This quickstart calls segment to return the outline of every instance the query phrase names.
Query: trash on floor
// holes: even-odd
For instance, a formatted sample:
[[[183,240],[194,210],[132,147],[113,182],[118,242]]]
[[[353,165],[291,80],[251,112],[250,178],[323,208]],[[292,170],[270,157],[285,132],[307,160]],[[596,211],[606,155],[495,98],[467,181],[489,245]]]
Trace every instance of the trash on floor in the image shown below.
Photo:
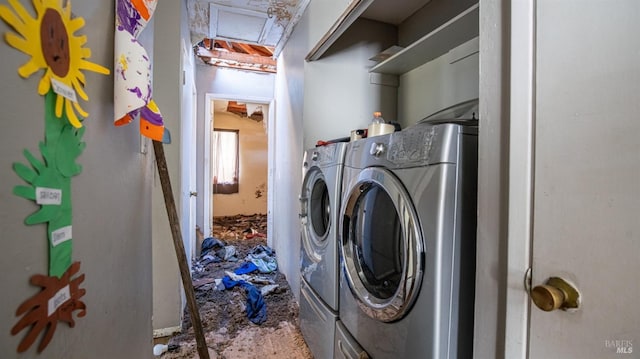
[[[250,357],[265,359],[288,358],[311,359],[312,357],[299,331],[298,324],[298,305],[284,275],[278,271],[275,252],[267,246],[266,215],[245,216],[241,215],[229,217],[215,217],[211,239],[206,243],[203,235],[198,232],[204,255],[195,257],[192,266],[192,274],[194,289],[207,344],[212,358],[243,359],[250,353]],[[176,359],[197,358],[197,350],[188,308],[184,313],[181,333],[175,335],[168,340],[169,350],[162,355],[162,359]],[[225,276],[234,281],[243,281],[255,289],[249,291],[242,285],[227,290],[222,282]],[[224,259],[228,246],[234,246],[236,262]],[[264,320],[257,326],[249,317],[248,312],[256,319],[261,320],[261,308],[265,308]],[[264,263],[257,265],[251,258],[262,259]],[[262,298],[263,306],[257,298]]]

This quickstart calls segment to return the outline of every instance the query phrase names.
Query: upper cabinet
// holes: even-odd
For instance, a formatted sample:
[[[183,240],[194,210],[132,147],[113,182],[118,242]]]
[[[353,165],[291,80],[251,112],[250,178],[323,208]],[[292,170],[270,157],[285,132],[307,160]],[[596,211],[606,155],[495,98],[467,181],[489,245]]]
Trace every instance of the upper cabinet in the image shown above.
[[[379,57],[380,62],[371,68],[370,72],[399,75],[406,73],[426,63],[479,36],[479,12],[477,0],[459,0],[455,1],[439,0],[354,0],[336,21],[329,31],[322,37],[306,57],[307,62],[321,58],[324,53],[344,32],[358,17],[394,25],[398,28],[398,38],[397,45],[391,53]]]

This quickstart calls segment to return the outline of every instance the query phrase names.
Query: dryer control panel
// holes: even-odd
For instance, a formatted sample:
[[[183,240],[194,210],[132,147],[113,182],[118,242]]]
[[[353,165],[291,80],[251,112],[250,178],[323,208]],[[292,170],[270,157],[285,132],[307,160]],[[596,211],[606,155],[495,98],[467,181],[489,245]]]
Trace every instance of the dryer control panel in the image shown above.
[[[456,163],[458,159],[458,153],[461,137],[468,132],[465,126],[459,124],[447,123],[434,124],[430,123],[420,123],[401,131],[351,142],[345,163],[346,166],[357,168],[365,168],[371,166],[380,166],[390,168],[410,167],[436,164],[441,163]]]

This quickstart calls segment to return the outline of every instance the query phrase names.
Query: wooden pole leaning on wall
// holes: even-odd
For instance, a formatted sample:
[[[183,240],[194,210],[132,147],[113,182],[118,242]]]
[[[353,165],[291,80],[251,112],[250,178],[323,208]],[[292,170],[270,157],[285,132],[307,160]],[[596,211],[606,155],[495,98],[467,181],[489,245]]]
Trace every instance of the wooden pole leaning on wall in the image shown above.
[[[199,357],[202,359],[209,359],[209,353],[206,344],[202,327],[199,310],[196,300],[192,281],[181,234],[180,225],[172,190],[165,156],[164,152],[163,143],[154,140],[153,144],[156,161],[162,188],[169,221],[171,229],[176,254],[189,309],[192,325],[194,329]]]

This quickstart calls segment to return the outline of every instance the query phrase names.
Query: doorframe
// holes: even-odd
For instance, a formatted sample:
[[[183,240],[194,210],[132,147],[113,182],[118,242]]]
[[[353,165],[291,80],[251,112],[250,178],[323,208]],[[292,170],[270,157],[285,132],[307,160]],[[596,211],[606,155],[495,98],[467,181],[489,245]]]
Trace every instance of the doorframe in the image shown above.
[[[274,104],[273,98],[266,97],[242,95],[223,93],[205,93],[205,117],[204,126],[205,132],[204,136],[203,157],[204,161],[203,168],[203,186],[204,190],[203,201],[203,214],[204,224],[203,233],[206,237],[212,235],[212,195],[213,189],[211,163],[211,153],[212,149],[211,142],[212,133],[214,126],[214,115],[213,100],[219,100],[236,101],[240,102],[260,104],[269,106],[267,122],[268,163],[267,178],[268,187],[267,196],[267,224],[268,232],[267,237],[270,238],[270,230],[271,217],[273,206],[273,197],[271,194],[273,187],[273,173],[276,173],[273,169],[274,163],[272,154],[275,140],[274,122],[275,116],[271,116],[272,112],[275,114],[275,109],[272,109]]]
[[[530,300],[527,290],[532,260],[532,242],[534,163],[535,85],[535,62],[536,58],[535,37],[535,1],[511,1],[511,28],[510,51],[511,66],[510,81],[509,185],[508,194],[507,270],[506,279],[505,334],[504,358],[528,358],[529,336]]]

